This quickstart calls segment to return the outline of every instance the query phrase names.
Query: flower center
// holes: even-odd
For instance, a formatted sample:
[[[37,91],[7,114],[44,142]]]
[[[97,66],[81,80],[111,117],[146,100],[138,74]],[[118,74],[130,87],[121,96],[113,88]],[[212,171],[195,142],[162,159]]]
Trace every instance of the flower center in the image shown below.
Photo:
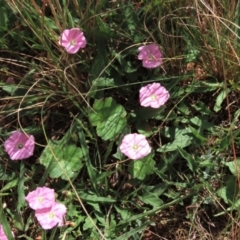
[[[153,55],[149,55],[148,59],[149,61],[153,61],[154,60],[154,56]]]
[[[70,43],[71,46],[73,46],[77,43],[76,42],[75,40],[71,40]]]
[[[17,146],[18,149],[22,149],[24,146],[22,143],[18,143]]]
[[[54,218],[54,216],[55,216],[53,212],[51,212],[47,215],[49,215],[49,218]]]
[[[138,149],[138,145],[136,144],[135,144],[132,146],[133,150],[137,150]]]
[[[151,95],[151,100],[156,101],[157,100],[157,96],[154,94]]]
[[[38,197],[37,199],[39,203],[40,201],[40,203],[44,201],[44,198],[43,197]]]

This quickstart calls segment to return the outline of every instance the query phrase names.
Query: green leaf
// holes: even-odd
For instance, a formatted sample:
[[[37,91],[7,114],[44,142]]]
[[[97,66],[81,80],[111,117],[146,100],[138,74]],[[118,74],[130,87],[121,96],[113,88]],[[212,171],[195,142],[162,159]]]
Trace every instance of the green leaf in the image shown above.
[[[217,112],[220,110],[221,110],[222,107],[221,106],[222,103],[225,99],[228,91],[227,91],[224,89],[218,94],[214,108],[214,111]]]
[[[183,148],[189,146],[192,142],[192,135],[189,128],[183,128],[185,129],[177,128],[167,128],[166,127],[165,132],[166,137],[170,137],[174,139],[173,141],[162,146],[162,147],[157,149],[158,152],[165,152],[174,151],[178,149],[179,148]]]
[[[195,137],[201,141],[202,142],[206,142],[207,140],[207,138],[203,137],[196,129],[190,126],[189,129],[190,127],[191,131]]]
[[[187,163],[189,164],[187,164],[189,168],[192,172],[195,172],[197,168],[197,165],[195,159],[188,153],[184,150],[178,147],[178,150],[182,157],[186,160],[187,160]]]
[[[87,217],[85,220],[85,223],[83,225],[83,229],[84,231],[88,229],[93,229],[95,227],[93,223],[93,221],[96,225],[96,220],[94,219],[93,218],[91,222],[91,219]]]
[[[151,108],[146,107],[135,110],[136,117],[135,118],[137,122],[141,122],[143,120],[150,119],[160,114],[164,111],[165,107],[166,106],[163,106],[157,109]]]
[[[116,200],[112,198],[108,197],[110,198],[106,197],[100,197],[95,194],[96,193],[91,192],[85,193],[87,192],[79,191],[78,194],[79,192],[79,196],[81,196],[81,199],[92,202],[96,202],[99,203],[97,202],[108,203],[112,203],[116,202]]]
[[[97,126],[97,134],[104,140],[110,140],[116,138],[123,130],[126,126],[127,125],[126,116],[126,112],[122,106],[118,104],[111,98],[112,97],[102,100],[96,100],[93,106],[93,111],[90,112],[89,115],[90,120],[93,126]]]
[[[238,191],[237,180],[234,176],[230,176],[226,183],[226,186],[222,187],[221,188],[217,190],[217,195],[223,199],[225,203],[230,204],[231,204],[237,200],[236,198],[238,194]]]
[[[133,235],[140,232],[144,231],[151,223],[150,221],[143,221],[145,222],[141,225],[133,229],[131,229],[125,233],[123,234],[119,237],[115,238],[115,240],[122,240],[131,239],[133,238],[129,238]],[[140,239],[139,237],[138,239]]]
[[[150,205],[155,208],[160,206],[163,205],[163,201],[154,193],[152,193],[147,191],[141,196],[139,196],[139,199],[145,203]]]
[[[114,83],[114,79],[112,78],[107,78],[101,77],[103,78],[98,78],[93,81],[93,85],[95,86],[102,87],[113,87],[117,85]]]
[[[82,149],[77,147],[73,144],[68,144],[61,142],[63,141],[50,142],[49,140],[48,144],[42,153],[40,157],[40,163],[44,165],[48,169],[50,177],[55,178],[59,178],[59,177],[65,180],[67,180],[75,177],[83,166],[82,159],[83,156]]]
[[[13,221],[14,227],[18,228],[19,230],[24,231],[24,223],[21,213],[22,215],[22,212],[20,213],[15,212],[14,214]]]
[[[238,176],[240,175],[240,159],[238,158],[236,162],[234,161],[224,163],[226,164],[224,165],[228,166],[229,169],[233,175],[237,177]]]
[[[139,160],[131,161],[128,167],[128,170],[132,177],[137,179],[144,180],[146,177],[147,176],[155,172],[155,162],[153,159],[153,153],[152,153],[147,156]]]
[[[4,192],[17,186],[19,181],[18,179],[15,179],[11,181],[6,184],[0,191],[0,192]]]
[[[2,209],[3,204],[2,202],[2,198],[0,198],[0,207],[1,205],[0,212],[0,218],[1,222],[4,232],[6,235],[8,240],[14,240],[14,238],[11,232],[11,229],[6,217],[5,213],[3,211],[3,207]]]
[[[24,189],[25,177],[24,179],[25,169],[25,165],[22,161],[20,165],[20,172],[19,176],[18,189],[17,188],[18,194],[18,201],[17,208],[18,212],[20,212],[22,207],[25,205],[25,195],[23,189]]]
[[[18,87],[14,84],[7,84],[3,86],[2,89],[6,92],[10,94],[13,94]]]
[[[6,170],[2,167],[4,166],[0,164],[0,180],[3,181],[8,181],[8,182],[14,178],[15,174],[13,171],[10,175],[10,173],[6,173]]]

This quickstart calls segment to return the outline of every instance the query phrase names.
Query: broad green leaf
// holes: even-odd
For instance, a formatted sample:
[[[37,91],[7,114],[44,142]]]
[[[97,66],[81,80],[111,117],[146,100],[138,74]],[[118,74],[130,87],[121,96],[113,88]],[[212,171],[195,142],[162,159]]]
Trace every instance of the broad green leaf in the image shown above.
[[[159,197],[159,196],[163,194],[163,193],[168,187],[170,185],[165,183],[161,182],[163,183],[156,184],[153,186],[143,186],[143,190],[149,192],[153,193],[157,196]]]
[[[139,199],[145,203],[150,205],[155,208],[155,207],[159,207],[159,206],[163,205],[163,201],[155,194],[147,191],[141,196],[139,196]]]
[[[7,84],[3,86],[2,89],[6,92],[10,94],[13,94],[18,87],[14,84]]]
[[[157,149],[158,152],[165,152],[174,151],[178,149],[179,148],[183,148],[189,146],[192,142],[192,135],[189,128],[183,128],[185,129],[177,128],[167,128],[167,132],[165,132],[166,136],[174,139],[173,141],[164,145],[160,148]]]
[[[126,116],[126,112],[122,106],[118,104],[110,97],[109,98],[100,100],[96,100],[93,106],[93,110],[89,113],[89,117],[91,122],[93,126],[97,126],[97,134],[104,140],[108,140],[116,138],[123,130],[126,126],[127,125]]]
[[[190,113],[189,107],[184,103],[182,102],[181,101],[177,107],[178,110],[185,116],[185,115],[189,115]]]
[[[128,170],[132,177],[132,178],[136,178],[142,180],[144,180],[146,177],[147,176],[155,172],[155,162],[153,159],[153,153],[152,153],[147,156],[141,159],[133,161],[131,161],[128,167]]]
[[[222,187],[221,188],[217,190],[217,195],[223,199],[225,203],[230,204],[236,201],[237,200],[236,198],[238,194],[237,180],[234,176],[230,176],[226,183],[226,186]]]
[[[229,169],[234,176],[240,176],[240,160],[239,157],[235,163],[235,161],[227,162],[225,163],[226,167],[227,165]]]
[[[190,119],[190,123],[191,122],[197,126],[199,126],[199,127],[203,125],[203,121],[200,117],[194,116],[194,117]]]
[[[62,141],[50,142],[50,140],[48,144],[42,153],[40,157],[40,163],[44,165],[48,169],[50,177],[54,178],[58,178],[59,177],[65,180],[68,180],[68,178],[74,178],[79,172],[83,165],[82,160],[83,155],[82,150],[82,149],[77,147],[73,144],[60,143]]]
[[[119,205],[114,205],[114,207],[119,214],[121,215],[121,219],[126,220],[133,215],[131,213],[128,209],[123,208]]]
[[[85,223],[83,224],[83,228],[84,232],[85,230],[94,228],[94,226],[93,221],[96,225],[96,220],[95,219],[91,219],[87,217],[85,220]]]
[[[105,78],[101,77],[103,78],[98,78],[93,81],[93,85],[95,86],[102,87],[113,87],[117,85],[114,83],[114,79],[112,78]]]

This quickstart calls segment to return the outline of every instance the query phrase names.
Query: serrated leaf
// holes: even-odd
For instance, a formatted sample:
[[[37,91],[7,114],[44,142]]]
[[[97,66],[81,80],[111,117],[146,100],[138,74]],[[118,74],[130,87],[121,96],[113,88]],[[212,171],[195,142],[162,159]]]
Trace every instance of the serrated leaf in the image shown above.
[[[48,169],[50,177],[55,178],[59,178],[59,177],[65,180],[68,180],[67,175],[70,179],[76,176],[82,167],[83,166],[82,159],[83,156],[82,149],[77,147],[73,144],[62,144],[60,140],[56,142],[49,142],[48,144],[42,153],[40,157],[40,163],[44,165]]]
[[[152,153],[147,156],[139,160],[133,161],[131,161],[128,167],[128,170],[132,177],[132,178],[136,178],[142,180],[144,180],[146,177],[147,176],[155,172],[155,162],[153,159],[153,153]]]

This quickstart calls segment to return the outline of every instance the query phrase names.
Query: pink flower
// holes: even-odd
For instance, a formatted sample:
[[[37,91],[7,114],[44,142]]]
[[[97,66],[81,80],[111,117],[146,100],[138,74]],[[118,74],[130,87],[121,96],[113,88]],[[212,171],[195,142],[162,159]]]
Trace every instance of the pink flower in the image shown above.
[[[18,131],[14,131],[11,136],[4,142],[4,146],[6,151],[9,155],[12,161],[13,160],[19,160],[27,158],[33,155],[34,147],[35,143],[34,140],[34,136],[30,135],[27,135]]]
[[[138,48],[139,53],[138,58],[140,60],[142,60],[142,66],[146,68],[155,68],[161,65],[162,61],[162,54],[157,44],[153,43],[145,46],[142,46]]]
[[[71,28],[73,29],[65,29],[61,35],[61,38],[58,43],[60,44],[58,45],[65,47],[66,51],[71,54],[73,54],[77,52],[80,48],[84,48],[85,47],[87,43],[82,31],[80,29],[76,28]]]
[[[169,92],[162,86],[158,83],[153,83],[145,86],[140,89],[139,94],[140,101],[140,105],[146,107],[158,108],[166,103],[170,96]]]
[[[33,191],[28,193],[28,194],[25,198],[31,208],[35,210],[38,210],[51,207],[55,202],[55,197],[54,190],[46,187],[37,187],[36,190]]]
[[[147,141],[145,136],[141,134],[133,133],[135,134],[129,134],[125,135],[120,146],[120,151],[124,154],[131,159],[136,160],[140,159],[146,156],[151,152],[151,148],[149,145],[148,141]]]
[[[0,225],[0,240],[8,240],[8,239],[5,233],[1,224]],[[13,231],[12,234],[14,237]]]
[[[40,210],[36,210],[35,213],[35,215],[39,223],[43,229],[51,229],[55,226],[57,225],[59,226],[63,226],[63,218],[66,213],[67,208],[63,204],[55,202],[50,208],[45,208]]]

